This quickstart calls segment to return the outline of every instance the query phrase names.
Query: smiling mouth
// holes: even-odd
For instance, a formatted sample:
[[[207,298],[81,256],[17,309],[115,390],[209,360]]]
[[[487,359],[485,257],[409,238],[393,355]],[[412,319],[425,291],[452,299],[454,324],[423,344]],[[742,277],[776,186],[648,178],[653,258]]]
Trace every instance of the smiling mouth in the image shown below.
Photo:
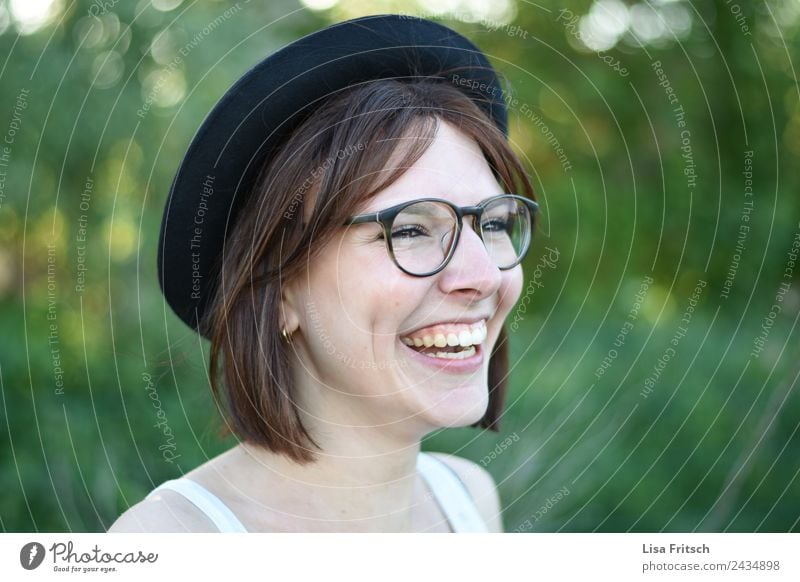
[[[487,336],[486,320],[482,320],[473,324],[443,324],[417,331],[408,336],[400,337],[401,341],[410,348],[426,356],[433,358],[462,360],[474,356]]]

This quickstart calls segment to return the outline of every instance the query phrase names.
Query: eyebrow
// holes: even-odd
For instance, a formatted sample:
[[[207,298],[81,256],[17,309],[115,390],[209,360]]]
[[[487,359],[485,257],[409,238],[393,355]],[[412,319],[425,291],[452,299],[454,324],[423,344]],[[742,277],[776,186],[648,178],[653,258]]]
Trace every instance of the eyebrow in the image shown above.
[[[422,205],[412,205],[406,208],[402,211],[405,213],[413,214],[418,215],[426,214]],[[417,206],[417,208],[414,207]]]

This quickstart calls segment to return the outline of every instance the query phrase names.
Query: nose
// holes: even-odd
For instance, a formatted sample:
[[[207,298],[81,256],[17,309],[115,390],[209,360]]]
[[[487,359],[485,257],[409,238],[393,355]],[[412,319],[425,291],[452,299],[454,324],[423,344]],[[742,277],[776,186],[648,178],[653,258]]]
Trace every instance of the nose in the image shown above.
[[[491,259],[483,242],[473,228],[465,221],[459,240],[451,260],[443,270],[439,279],[439,285],[442,291],[446,293],[459,292],[472,295],[479,299],[492,296],[500,287],[502,280],[502,275],[499,269]]]

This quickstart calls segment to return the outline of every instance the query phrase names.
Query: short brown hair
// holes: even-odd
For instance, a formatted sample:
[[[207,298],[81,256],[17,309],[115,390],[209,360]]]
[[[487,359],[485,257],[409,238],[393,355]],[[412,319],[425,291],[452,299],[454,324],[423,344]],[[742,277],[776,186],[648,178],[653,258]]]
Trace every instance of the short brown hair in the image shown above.
[[[210,378],[217,401],[222,391],[232,431],[246,441],[286,455],[301,464],[315,460],[310,446],[320,449],[303,425],[296,405],[287,346],[281,341],[279,314],[282,282],[298,275],[306,262],[330,241],[349,215],[355,214],[369,199],[399,178],[432,144],[440,120],[449,122],[479,145],[499,184],[506,190],[536,199],[526,172],[501,131],[465,93],[445,81],[425,80],[378,80],[354,86],[330,96],[301,123],[264,165],[255,189],[242,210],[225,244],[217,291],[202,326],[211,339]],[[507,335],[503,326],[489,360],[489,403],[483,419],[473,425],[497,431],[504,404],[508,370]],[[303,221],[304,207],[313,192],[316,201],[307,224]],[[413,133],[412,144],[398,151],[398,143]],[[394,152],[402,154],[395,163]]]

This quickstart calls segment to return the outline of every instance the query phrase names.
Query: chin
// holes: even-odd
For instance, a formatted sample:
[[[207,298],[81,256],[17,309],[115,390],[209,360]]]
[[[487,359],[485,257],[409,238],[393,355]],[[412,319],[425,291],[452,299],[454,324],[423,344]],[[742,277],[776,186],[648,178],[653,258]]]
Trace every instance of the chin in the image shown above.
[[[479,387],[466,386],[462,388],[454,388],[442,395],[438,401],[431,403],[429,408],[420,414],[430,423],[437,428],[453,428],[470,426],[481,420],[485,414],[488,407],[488,390],[485,383]]]

